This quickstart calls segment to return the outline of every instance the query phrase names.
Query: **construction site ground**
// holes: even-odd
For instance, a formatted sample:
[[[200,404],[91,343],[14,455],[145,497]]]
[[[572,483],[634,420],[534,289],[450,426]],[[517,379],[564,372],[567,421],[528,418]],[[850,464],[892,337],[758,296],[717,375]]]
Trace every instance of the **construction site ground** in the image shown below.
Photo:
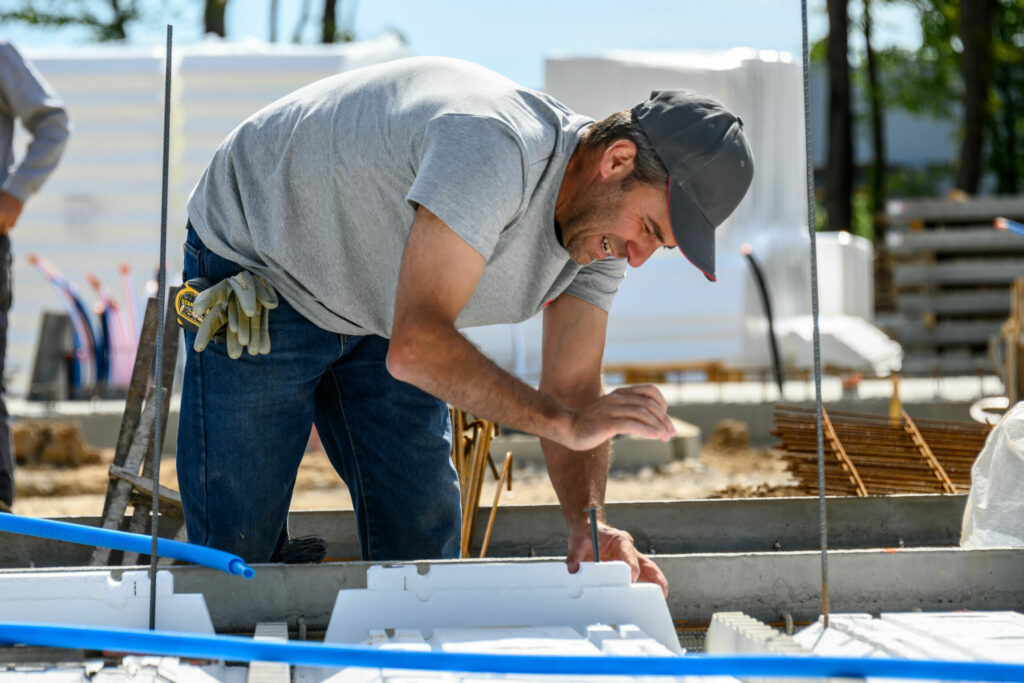
[[[751,449],[743,423],[727,421],[706,438],[699,457],[631,471],[614,469],[610,473],[606,498],[607,502],[735,497],[800,495],[778,452],[771,449]],[[73,433],[67,433],[62,446],[53,447],[18,465],[16,477],[17,488],[14,513],[38,517],[97,516],[101,514],[113,449],[93,449],[76,442]],[[292,510],[344,509],[352,507],[348,492],[323,451],[313,450],[306,454],[299,471],[292,503]],[[501,504],[525,504],[556,503],[557,499],[544,470],[522,467],[514,469],[512,491],[502,491]],[[177,489],[176,469],[173,457],[164,457],[161,466],[161,483]],[[494,479],[488,474],[481,495],[481,503],[488,506],[494,497]]]

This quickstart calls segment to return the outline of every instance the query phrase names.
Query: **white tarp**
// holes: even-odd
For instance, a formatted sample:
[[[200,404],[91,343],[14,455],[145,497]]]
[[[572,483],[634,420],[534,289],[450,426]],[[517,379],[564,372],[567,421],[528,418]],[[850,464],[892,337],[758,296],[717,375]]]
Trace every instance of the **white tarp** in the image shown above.
[[[970,548],[1007,547],[1024,547],[1024,402],[1019,402],[1006,412],[990,433],[982,450],[972,466],[971,475],[971,487],[966,504],[962,525],[961,547]]]

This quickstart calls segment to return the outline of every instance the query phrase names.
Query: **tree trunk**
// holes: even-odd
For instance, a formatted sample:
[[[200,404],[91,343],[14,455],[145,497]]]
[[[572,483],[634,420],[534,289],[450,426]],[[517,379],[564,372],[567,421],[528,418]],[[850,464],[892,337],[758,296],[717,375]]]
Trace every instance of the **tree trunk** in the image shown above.
[[[212,33],[222,37],[226,37],[225,19],[226,7],[228,0],[205,0],[204,23],[204,34],[208,34]]]
[[[293,33],[292,42],[298,44],[302,42],[302,32],[309,18],[310,6],[310,0],[302,0],[300,15]]]
[[[829,101],[829,150],[826,174],[826,209],[829,230],[849,230],[851,226],[852,211],[851,207],[853,162],[852,155],[852,125],[848,53],[848,27],[847,0],[827,0],[829,21],[828,56],[830,96]]]
[[[322,22],[322,43],[327,44],[334,43],[337,33],[337,14],[336,10],[337,0],[325,0],[324,10]]]
[[[963,45],[962,64],[962,73],[964,85],[964,120],[963,138],[957,171],[956,187],[969,194],[977,193],[981,177],[984,130],[986,125],[989,84],[991,69],[991,34],[992,0],[962,0],[960,7],[960,18],[959,35]]]
[[[873,164],[870,193],[872,214],[876,241],[883,241],[885,222],[883,213],[886,199],[885,191],[887,168],[882,92],[878,77],[877,61],[872,42],[871,0],[864,0],[864,32],[866,56],[867,86],[870,105],[870,110],[873,156]]]
[[[1011,79],[1007,76],[1003,99],[1004,113],[1004,127],[1006,134],[1004,151],[1008,162],[1005,176],[1002,179],[1006,194],[1017,194],[1020,190],[1020,181],[1017,162],[1019,158],[1018,148],[1017,127],[1018,117],[1016,97],[1017,93],[1011,84]],[[1004,72],[1009,70],[1004,68]]]
[[[273,43],[277,42],[278,14],[278,0],[271,0],[269,10],[270,14],[269,19],[269,42]]]

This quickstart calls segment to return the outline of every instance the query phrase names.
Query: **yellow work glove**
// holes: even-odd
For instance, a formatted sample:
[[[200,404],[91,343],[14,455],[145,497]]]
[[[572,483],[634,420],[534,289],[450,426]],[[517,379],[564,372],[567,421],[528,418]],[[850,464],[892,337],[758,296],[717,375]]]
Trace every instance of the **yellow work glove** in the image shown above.
[[[278,298],[272,285],[262,278],[248,271],[242,271],[197,294],[193,303],[193,311],[203,320],[197,332],[194,348],[197,352],[202,352],[217,332],[227,324],[226,339],[228,356],[235,360],[242,355],[243,348],[247,348],[250,355],[266,354],[270,352],[270,339],[268,331],[269,310],[278,307]]]

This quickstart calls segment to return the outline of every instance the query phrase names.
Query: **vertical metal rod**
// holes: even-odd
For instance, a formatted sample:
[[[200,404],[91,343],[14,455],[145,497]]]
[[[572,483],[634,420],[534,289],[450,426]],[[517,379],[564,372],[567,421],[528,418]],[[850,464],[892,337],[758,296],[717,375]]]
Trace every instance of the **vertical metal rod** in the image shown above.
[[[155,390],[152,395],[158,400],[163,394],[163,341],[165,332],[166,290],[166,259],[168,192],[170,117],[173,25],[168,24],[166,29],[165,85],[164,102],[162,188],[161,213],[160,246],[158,277],[158,326],[155,344],[155,355],[156,361],[154,371]],[[162,446],[162,410],[154,410],[152,467],[153,489],[151,510],[152,518],[152,533],[149,574],[150,589],[149,604],[149,629],[154,631],[156,616],[156,586],[158,523],[159,517],[159,491],[160,461]]]
[[[807,0],[801,0],[802,38],[803,82],[808,222],[810,242],[810,270],[812,301],[814,378],[815,392],[817,453],[820,530],[822,596],[822,615],[824,628],[828,627],[828,550],[823,424],[821,388],[821,372],[816,244],[813,152],[811,131]]]
[[[594,562],[601,562],[600,558],[599,539],[597,526],[598,522],[597,517],[597,512],[601,509],[599,505],[594,507],[588,507],[583,509],[589,514],[591,536]]]

